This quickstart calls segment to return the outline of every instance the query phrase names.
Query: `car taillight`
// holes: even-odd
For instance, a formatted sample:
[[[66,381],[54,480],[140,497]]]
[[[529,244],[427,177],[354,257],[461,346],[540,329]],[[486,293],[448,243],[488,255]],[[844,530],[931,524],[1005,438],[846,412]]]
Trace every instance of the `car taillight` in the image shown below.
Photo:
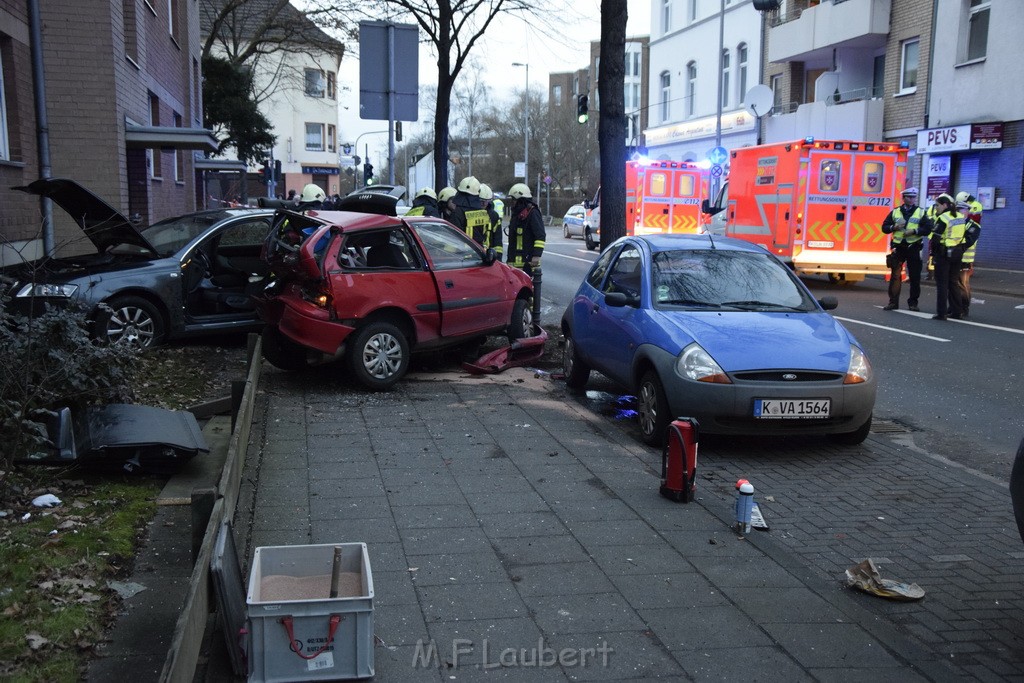
[[[318,307],[325,309],[331,308],[331,297],[329,289],[325,285],[321,285],[316,288],[303,288],[303,298]]]

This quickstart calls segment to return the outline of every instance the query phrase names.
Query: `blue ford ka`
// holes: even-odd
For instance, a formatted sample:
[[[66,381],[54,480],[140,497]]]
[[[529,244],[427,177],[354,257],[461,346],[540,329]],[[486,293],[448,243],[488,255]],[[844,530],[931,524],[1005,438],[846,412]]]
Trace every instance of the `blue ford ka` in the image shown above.
[[[842,444],[860,444],[869,434],[877,384],[863,348],[849,332],[826,311],[838,306],[835,297],[816,299],[787,266],[759,246],[733,239],[708,235],[652,235],[620,238],[597,259],[561,319],[564,344],[563,367],[568,386],[582,389],[594,369],[636,394],[642,440],[651,445],[662,444],[669,422],[681,416],[697,418],[703,434],[828,435]]]

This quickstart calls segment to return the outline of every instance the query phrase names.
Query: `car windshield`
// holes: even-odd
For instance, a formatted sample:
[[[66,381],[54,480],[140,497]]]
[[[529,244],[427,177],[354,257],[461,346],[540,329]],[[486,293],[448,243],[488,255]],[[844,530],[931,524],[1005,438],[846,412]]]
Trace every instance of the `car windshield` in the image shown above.
[[[154,246],[160,257],[168,257],[174,254],[213,225],[226,217],[224,213],[217,212],[183,216],[163,220],[142,230],[142,235]]]
[[[816,307],[794,276],[782,265],[766,254],[748,252],[705,249],[707,250],[679,250],[656,252],[653,258],[653,289],[655,305],[659,307],[679,306],[712,309],[775,311],[816,311]]]

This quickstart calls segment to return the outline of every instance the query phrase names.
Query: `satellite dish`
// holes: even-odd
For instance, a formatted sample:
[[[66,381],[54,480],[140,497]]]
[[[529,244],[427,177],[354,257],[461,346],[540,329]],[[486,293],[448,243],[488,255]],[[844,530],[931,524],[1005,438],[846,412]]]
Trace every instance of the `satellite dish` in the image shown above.
[[[759,84],[752,87],[746,94],[744,105],[747,111],[748,111],[757,118],[767,115],[773,106],[774,98],[774,94],[769,86],[763,84]]]

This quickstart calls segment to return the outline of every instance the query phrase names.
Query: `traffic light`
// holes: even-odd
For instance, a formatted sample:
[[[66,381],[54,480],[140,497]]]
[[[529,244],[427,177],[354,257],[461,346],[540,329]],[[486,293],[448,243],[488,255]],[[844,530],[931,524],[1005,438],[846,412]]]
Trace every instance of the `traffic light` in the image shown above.
[[[366,162],[363,169],[364,185],[371,185],[373,182],[373,176],[374,170],[372,164]]]
[[[578,94],[577,111],[577,119],[579,124],[584,124],[589,120],[588,103],[588,94]]]
[[[263,185],[269,182],[271,175],[271,168],[269,160],[264,160],[262,168],[258,172],[260,176],[260,180]]]
[[[276,182],[280,182],[282,178],[282,163],[280,159],[274,160],[274,175],[273,180]]]

